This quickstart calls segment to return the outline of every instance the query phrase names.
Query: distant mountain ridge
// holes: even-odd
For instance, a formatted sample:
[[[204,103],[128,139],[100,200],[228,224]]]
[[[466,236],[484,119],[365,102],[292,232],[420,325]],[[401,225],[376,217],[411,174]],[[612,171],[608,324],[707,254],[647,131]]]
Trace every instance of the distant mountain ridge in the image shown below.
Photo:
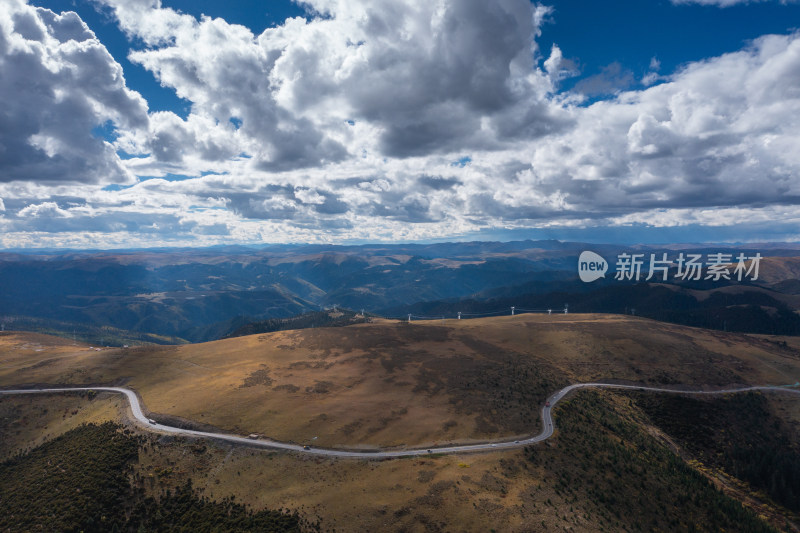
[[[578,295],[599,290],[605,282],[585,284],[577,280],[577,259],[582,250],[592,250],[607,258],[612,267],[615,254],[692,250],[700,254],[727,250],[723,246],[699,245],[628,246],[551,241],[539,241],[348,245],[270,245],[259,247],[234,246],[198,249],[95,251],[41,251],[0,253],[0,321],[6,323],[19,317],[48,327],[48,331],[65,333],[63,324],[82,324],[131,332],[132,339],[142,333],[177,342],[212,340],[248,323],[284,318],[337,305],[355,310],[407,312],[467,299],[478,302],[526,294],[566,293]],[[755,283],[771,291],[790,309],[796,309],[789,296],[800,294],[800,250],[796,244],[769,244],[758,248],[747,245],[727,247],[728,253],[764,251],[761,280]],[[619,281],[608,290],[620,292],[625,284]],[[608,308],[586,310],[612,311]]]

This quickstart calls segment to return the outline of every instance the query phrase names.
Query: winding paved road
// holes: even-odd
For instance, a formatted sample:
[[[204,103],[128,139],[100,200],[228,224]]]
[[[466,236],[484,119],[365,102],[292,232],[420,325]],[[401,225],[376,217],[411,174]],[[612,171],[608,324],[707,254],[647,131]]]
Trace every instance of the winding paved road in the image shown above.
[[[554,432],[554,422],[551,413],[556,404],[573,390],[584,388],[604,388],[625,389],[697,395],[705,395],[733,393],[761,390],[798,394],[798,383],[788,386],[755,386],[714,390],[681,390],[674,388],[666,388],[600,383],[580,383],[567,386],[549,397],[542,409],[542,421],[544,425],[540,434],[526,439],[506,440],[468,445],[458,445],[423,449],[356,451],[311,447],[307,449],[302,445],[283,442],[262,438],[257,440],[230,434],[184,429],[156,423],[145,416],[138,398],[134,391],[120,387],[85,387],[0,390],[0,395],[23,394],[58,393],[90,390],[119,393],[125,395],[130,405],[134,418],[148,430],[159,433],[208,438],[261,448],[277,449],[317,455],[346,458],[377,459],[422,456],[432,453],[441,454],[451,454],[490,451],[522,447],[548,439]]]

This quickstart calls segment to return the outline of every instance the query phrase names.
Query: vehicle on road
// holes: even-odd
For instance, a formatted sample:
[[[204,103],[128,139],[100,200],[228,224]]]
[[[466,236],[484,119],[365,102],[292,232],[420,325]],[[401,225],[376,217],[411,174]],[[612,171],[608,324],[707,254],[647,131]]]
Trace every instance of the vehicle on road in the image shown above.
[[[158,433],[169,433],[179,435],[190,435],[194,437],[203,437],[240,443],[243,437],[235,435],[195,430],[189,430],[158,423],[154,419],[146,417],[140,401],[133,390],[121,387],[66,387],[62,388],[18,389],[0,389],[0,397],[10,394],[55,393],[82,391],[99,391],[123,394],[130,405],[134,417],[140,424],[154,426]],[[597,383],[580,383],[569,386],[569,390],[592,387],[598,388],[636,389],[658,392],[701,395],[738,393],[758,390],[777,391],[795,394],[800,394],[800,390],[783,386],[771,386],[761,385],[715,390],[689,390],[673,388]],[[378,449],[366,451],[351,451],[332,449],[313,449],[314,453],[331,456],[370,458],[374,457],[389,458],[418,456],[421,452],[415,449],[400,451],[382,451]],[[261,434],[252,433],[247,438],[254,440],[253,446],[291,450],[297,450],[298,444],[267,440]],[[437,454],[458,453],[463,451],[490,450],[500,446],[499,444],[488,444],[460,446],[451,444],[448,448],[437,449]],[[554,434],[554,423],[548,410],[544,412],[544,428],[540,434],[522,442],[538,442],[546,440]],[[551,395],[547,405],[555,404],[562,397]],[[511,442],[502,442],[502,447],[507,448],[513,446]],[[432,449],[428,449],[427,454],[433,454]]]
[[[305,450],[310,450],[310,446],[308,445],[304,445],[303,448]]]

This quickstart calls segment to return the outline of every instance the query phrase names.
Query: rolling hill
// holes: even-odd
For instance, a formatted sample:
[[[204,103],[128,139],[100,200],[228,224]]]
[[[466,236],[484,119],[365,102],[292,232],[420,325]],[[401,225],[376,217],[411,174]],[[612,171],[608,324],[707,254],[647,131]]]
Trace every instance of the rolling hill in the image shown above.
[[[675,326],[640,318],[572,314],[568,315],[527,315],[486,319],[405,323],[385,321],[343,327],[283,331],[191,345],[101,350],[61,343],[56,338],[14,334],[0,337],[4,362],[0,369],[0,385],[41,383],[74,384],[125,383],[136,390],[154,415],[189,420],[240,433],[262,433],[278,439],[300,442],[317,436],[317,444],[332,446],[390,446],[479,439],[532,432],[538,422],[538,405],[548,393],[568,383],[604,379],[638,383],[716,386],[735,384],[776,384],[800,382],[800,366],[796,349],[763,338]]]
[[[0,385],[124,383],[138,392],[151,416],[166,423],[218,428],[242,434],[257,433],[292,442],[360,449],[476,441],[536,432],[540,402],[548,393],[570,382],[595,380],[704,386],[757,383],[785,384],[800,380],[800,344],[795,339],[744,335],[677,326],[635,317],[569,314],[404,323],[381,321],[344,327],[280,331],[192,345],[100,350],[49,336],[13,332],[0,335]],[[608,391],[583,391],[556,409],[558,430],[553,440],[518,451],[380,462],[325,459],[259,451],[222,444],[142,434],[137,456],[131,460],[132,483],[147,495],[179,490],[190,480],[198,498],[221,502],[232,496],[254,510],[289,509],[311,524],[320,519],[323,530],[482,530],[525,531],[568,527],[577,531],[687,528],[690,522],[709,530],[750,531],[790,528],[798,511],[772,498],[758,475],[738,478],[752,466],[744,458],[730,464],[710,460],[727,451],[728,442],[687,432],[683,413],[703,415],[704,436],[737,429],[744,441],[793,466],[800,461],[796,444],[800,429],[800,400],[759,393],[734,405],[718,397],[684,405],[666,398]],[[9,457],[67,432],[84,422],[124,421],[125,405],[119,396],[0,397],[0,457]],[[748,441],[747,432],[772,434],[777,439]],[[642,500],[641,489],[659,496]]]

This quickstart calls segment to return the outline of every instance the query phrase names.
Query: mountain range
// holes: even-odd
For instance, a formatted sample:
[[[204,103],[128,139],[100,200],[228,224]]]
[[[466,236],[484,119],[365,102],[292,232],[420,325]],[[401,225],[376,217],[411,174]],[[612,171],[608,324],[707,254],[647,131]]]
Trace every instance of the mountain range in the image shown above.
[[[307,245],[104,251],[17,251],[0,253],[0,321],[4,328],[43,331],[109,344],[198,342],[220,338],[251,322],[288,317],[337,306],[384,316],[480,314],[516,307],[538,309],[570,307],[573,312],[636,313],[658,319],[706,327],[763,333],[800,334],[800,246],[793,244],[619,246],[553,241],[534,241],[342,246]],[[674,281],[655,283],[614,279],[614,257],[624,253],[677,255],[679,251],[704,255],[718,253],[762,255],[758,280]],[[577,277],[578,256],[587,249],[606,257],[610,267],[605,279],[583,284]]]

